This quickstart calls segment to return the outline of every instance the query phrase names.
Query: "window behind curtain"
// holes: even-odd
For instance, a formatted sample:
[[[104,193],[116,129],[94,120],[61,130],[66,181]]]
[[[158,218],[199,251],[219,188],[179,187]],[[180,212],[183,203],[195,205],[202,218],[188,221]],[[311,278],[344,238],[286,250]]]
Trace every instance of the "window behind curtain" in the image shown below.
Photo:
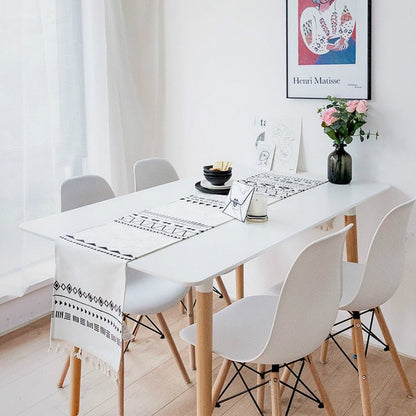
[[[40,239],[26,236],[17,228],[21,222],[59,212],[59,191],[61,182],[69,177],[82,174],[86,151],[85,116],[82,47],[81,0],[0,0],[0,205],[0,295],[5,293],[7,277],[21,268],[23,264],[36,264],[50,254],[50,245]]]

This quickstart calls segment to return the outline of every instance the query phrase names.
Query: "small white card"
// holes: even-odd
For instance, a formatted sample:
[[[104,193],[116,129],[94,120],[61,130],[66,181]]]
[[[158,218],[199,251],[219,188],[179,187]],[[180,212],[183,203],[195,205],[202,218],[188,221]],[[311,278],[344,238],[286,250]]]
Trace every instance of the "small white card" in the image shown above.
[[[299,155],[299,151],[301,134],[301,117],[294,115],[272,115],[271,113],[263,116],[256,116],[254,126],[254,132],[256,151],[256,162],[257,167],[264,171],[271,170],[281,173],[290,174],[296,174]],[[274,145],[274,157],[271,158],[271,168],[266,167],[260,163],[266,159],[266,153],[260,154],[264,150],[270,152],[270,149],[262,149],[263,145]]]
[[[257,168],[263,171],[270,171],[272,167],[275,150],[276,146],[274,143],[269,143],[261,142],[257,144],[257,149],[256,164]]]
[[[250,204],[253,197],[255,188],[236,181],[234,181],[231,187],[229,194],[229,200],[223,211],[226,214],[242,222],[246,222],[245,221]]]
[[[299,117],[295,116],[286,116],[279,118],[273,118],[269,119],[266,128],[266,140],[276,144],[276,147],[273,168],[276,172],[292,174],[296,173],[299,155],[301,122]]]

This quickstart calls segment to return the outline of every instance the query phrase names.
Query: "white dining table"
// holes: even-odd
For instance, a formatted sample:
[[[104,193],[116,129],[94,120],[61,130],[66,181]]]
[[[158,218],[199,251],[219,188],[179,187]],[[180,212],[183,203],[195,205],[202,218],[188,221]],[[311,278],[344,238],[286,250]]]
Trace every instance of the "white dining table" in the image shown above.
[[[243,223],[236,220],[232,220],[201,234],[151,253],[128,263],[128,267],[189,286],[195,286],[197,295],[196,309],[197,333],[196,355],[197,359],[197,416],[207,416],[212,414],[211,392],[212,388],[212,299],[213,279],[235,269],[237,270],[237,298],[243,295],[243,265],[247,262],[288,239],[306,230],[323,223],[339,215],[345,215],[345,223],[356,223],[355,208],[366,201],[387,190],[390,185],[373,182],[353,181],[348,185],[324,184],[274,203],[268,207],[268,221],[263,223]],[[187,195],[194,194],[226,200],[225,196],[201,194],[194,188],[196,178],[181,180],[119,197],[51,216],[26,222],[21,225],[22,230],[54,241],[64,234],[73,233],[95,226],[103,224],[126,214],[167,204]],[[71,379],[70,416],[78,416],[79,408],[80,380],[81,361],[72,356],[71,363]],[[347,237],[347,261],[358,261],[356,226]],[[234,178],[248,176],[252,171],[242,169],[239,173],[235,172]]]

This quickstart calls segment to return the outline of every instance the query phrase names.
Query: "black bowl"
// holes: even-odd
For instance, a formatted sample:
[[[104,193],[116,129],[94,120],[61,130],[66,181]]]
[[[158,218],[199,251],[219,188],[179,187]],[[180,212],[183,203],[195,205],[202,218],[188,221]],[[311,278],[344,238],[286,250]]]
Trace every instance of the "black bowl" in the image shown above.
[[[210,170],[211,167],[212,169],[212,165],[207,165],[209,166],[204,166],[204,175],[207,181],[211,183],[212,185],[217,186],[221,186],[231,178],[232,174],[232,168],[230,168],[226,171]]]

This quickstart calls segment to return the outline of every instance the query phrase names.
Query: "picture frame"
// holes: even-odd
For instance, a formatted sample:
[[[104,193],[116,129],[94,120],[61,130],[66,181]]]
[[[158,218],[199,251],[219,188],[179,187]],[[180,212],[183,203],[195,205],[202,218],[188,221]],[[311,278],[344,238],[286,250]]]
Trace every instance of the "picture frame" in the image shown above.
[[[286,0],[286,86],[287,98],[325,98],[330,95],[341,98],[352,99],[371,99],[371,0]]]

